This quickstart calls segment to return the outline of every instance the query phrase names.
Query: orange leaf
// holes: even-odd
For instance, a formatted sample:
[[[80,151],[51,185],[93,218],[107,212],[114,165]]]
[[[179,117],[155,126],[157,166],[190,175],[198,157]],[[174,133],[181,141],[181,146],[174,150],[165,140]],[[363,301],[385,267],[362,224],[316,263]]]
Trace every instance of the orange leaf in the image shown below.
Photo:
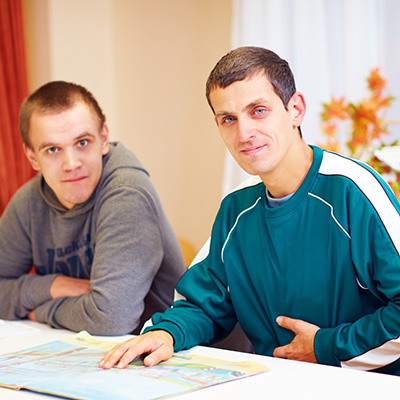
[[[324,122],[321,126],[323,134],[331,138],[334,138],[336,135],[337,131],[337,127],[336,123],[331,121]]]
[[[339,99],[335,99],[332,95],[331,100],[331,101],[332,102],[323,104],[323,111],[321,114],[322,121],[328,121],[335,118],[343,120],[348,119],[347,106],[345,103],[345,98],[344,96]]]
[[[384,88],[385,87],[387,82],[386,79],[382,78],[379,73],[379,68],[376,68],[372,70],[371,69],[370,76],[367,78],[368,86],[373,92],[381,92]]]

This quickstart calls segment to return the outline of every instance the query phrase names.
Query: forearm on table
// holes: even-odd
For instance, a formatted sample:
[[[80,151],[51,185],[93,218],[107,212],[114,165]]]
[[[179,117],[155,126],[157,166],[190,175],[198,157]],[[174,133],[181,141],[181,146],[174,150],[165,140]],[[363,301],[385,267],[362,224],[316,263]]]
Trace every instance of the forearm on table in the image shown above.
[[[80,296],[59,298],[53,299],[36,308],[35,315],[38,321],[47,323],[58,328],[65,328],[75,331],[86,330],[92,334],[107,335],[118,335],[130,333],[138,326],[145,306],[144,301],[148,293],[160,262],[160,255],[156,251],[154,257],[148,259],[148,267],[144,272],[135,267],[135,261],[120,263],[118,268],[111,266],[119,263],[112,264],[111,260],[107,259],[100,263],[96,260],[93,266],[90,283],[91,291]],[[133,254],[131,260],[134,260]]]
[[[50,290],[51,285],[56,275],[50,275],[44,276],[23,274],[21,277],[15,279],[3,278],[0,279],[0,318],[9,319],[18,319],[25,318],[29,312],[35,309],[42,304],[45,303],[51,299]]]

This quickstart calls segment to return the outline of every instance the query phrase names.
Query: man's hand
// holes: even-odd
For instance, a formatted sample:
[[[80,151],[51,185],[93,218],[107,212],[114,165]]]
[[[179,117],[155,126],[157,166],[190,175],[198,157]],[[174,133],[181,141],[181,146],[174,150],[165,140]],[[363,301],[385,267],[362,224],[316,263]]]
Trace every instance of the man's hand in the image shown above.
[[[144,354],[148,354],[144,359],[145,366],[152,366],[157,364],[162,361],[167,360],[173,355],[173,337],[168,332],[161,330],[149,332],[143,335],[138,336],[118,345],[106,354],[100,362],[99,366],[105,369],[112,368],[118,360],[120,360],[117,366],[120,369],[124,368],[133,360],[138,356]]]
[[[293,331],[296,335],[292,342],[288,345],[276,348],[273,353],[274,357],[291,359],[292,360],[304,361],[308,362],[317,363],[314,351],[314,338],[316,333],[320,328],[317,326],[301,320],[279,316],[276,321],[279,326]]]
[[[30,311],[26,317],[28,319],[33,320],[31,321],[36,321],[35,312],[35,310],[31,310],[33,311]]]
[[[61,297],[75,297],[91,292],[90,281],[86,279],[82,279],[70,277],[59,275],[54,280],[50,288],[50,294],[53,299]]]

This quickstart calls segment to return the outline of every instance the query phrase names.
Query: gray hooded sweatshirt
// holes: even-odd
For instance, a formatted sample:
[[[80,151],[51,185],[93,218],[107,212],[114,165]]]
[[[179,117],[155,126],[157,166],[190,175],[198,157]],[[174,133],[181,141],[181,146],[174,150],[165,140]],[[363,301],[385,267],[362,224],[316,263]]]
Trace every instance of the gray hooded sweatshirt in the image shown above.
[[[163,210],[156,192],[145,170],[135,156],[120,143],[110,143],[110,152],[103,157],[103,169],[101,178],[91,197],[87,201],[68,210],[62,206],[41,175],[35,177],[20,188],[11,200],[0,220],[0,319],[24,319],[31,310],[35,310],[36,319],[53,327],[69,329],[75,331],[85,330],[96,335],[119,335],[133,332],[138,333],[142,325],[153,313],[164,310],[172,304],[175,285],[185,269],[179,244]],[[92,292],[76,297],[51,298],[50,286],[58,274],[90,280]],[[32,266],[36,267],[36,274],[28,274]]]

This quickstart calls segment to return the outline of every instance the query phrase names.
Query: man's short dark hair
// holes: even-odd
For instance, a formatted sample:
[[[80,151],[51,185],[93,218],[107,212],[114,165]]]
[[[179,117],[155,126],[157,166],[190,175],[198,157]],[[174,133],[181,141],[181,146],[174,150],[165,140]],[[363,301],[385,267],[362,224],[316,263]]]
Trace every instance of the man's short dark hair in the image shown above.
[[[29,136],[30,121],[32,114],[36,111],[42,114],[57,114],[73,107],[77,102],[82,101],[88,105],[98,118],[100,128],[104,125],[106,118],[98,103],[92,94],[85,88],[77,84],[63,81],[53,81],[43,85],[25,99],[21,106],[19,115],[20,125],[20,132],[23,143],[28,147],[32,148]]]
[[[221,58],[209,75],[206,85],[206,94],[207,100],[211,108],[214,112],[210,99],[210,92],[216,88],[225,88],[237,81],[241,81],[258,73],[263,73],[273,86],[275,92],[281,99],[286,109],[291,98],[296,91],[294,77],[287,61],[283,60],[275,53],[267,49],[259,47],[241,47],[231,51]]]

